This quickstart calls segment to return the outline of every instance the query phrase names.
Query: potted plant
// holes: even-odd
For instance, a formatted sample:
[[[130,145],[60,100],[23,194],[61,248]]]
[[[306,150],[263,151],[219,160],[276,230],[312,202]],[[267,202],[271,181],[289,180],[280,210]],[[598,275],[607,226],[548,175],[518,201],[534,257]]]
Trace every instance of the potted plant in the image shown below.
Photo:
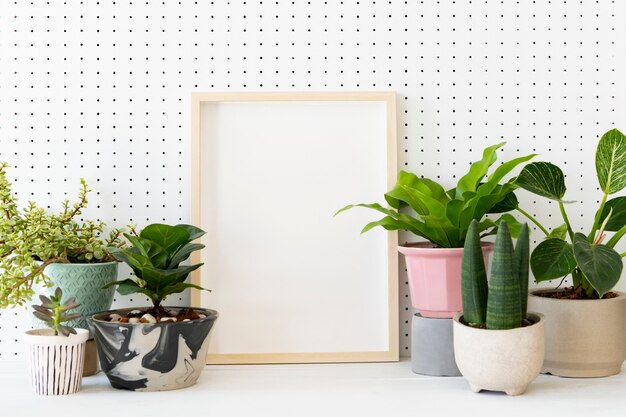
[[[454,317],[454,347],[457,364],[462,374],[468,381],[472,390],[476,392],[483,390],[503,391],[510,395],[518,395],[524,393],[528,385],[539,373],[544,359],[544,320],[540,314],[527,313],[529,245],[528,227],[524,225],[514,248],[506,221],[501,223],[497,234],[491,267],[491,278],[488,282],[480,244],[477,221],[473,221],[468,232],[463,260],[462,283],[463,311]]]
[[[203,244],[192,242],[206,232],[192,225],[179,225],[151,224],[143,229],[138,235],[124,234],[133,246],[127,249],[110,248],[112,255],[130,266],[135,277],[107,284],[106,287],[117,286],[117,291],[121,294],[141,293],[149,297],[153,304],[151,307],[114,310],[95,314],[89,320],[94,331],[101,367],[106,374],[112,386],[116,388],[143,391],[157,391],[183,388],[195,384],[205,364],[209,341],[208,335],[218,315],[216,311],[207,309],[163,307],[162,302],[168,295],[181,292],[188,288],[204,289],[199,286],[184,282],[190,273],[203,264],[179,265],[190,257],[190,253],[205,248]]]
[[[598,143],[595,157],[597,177],[602,196],[588,234],[575,232],[566,210],[564,174],[560,168],[548,162],[535,162],[524,167],[516,181],[518,186],[533,193],[557,202],[564,224],[549,230],[524,210],[518,209],[531,220],[544,232],[545,238],[532,252],[530,260],[531,269],[537,282],[572,277],[572,287],[559,290],[534,290],[529,298],[529,305],[533,310],[543,313],[546,318],[546,354],[542,372],[561,376],[576,377],[601,377],[619,373],[626,354],[626,294],[612,290],[621,276],[623,267],[622,258],[625,254],[616,252],[615,247],[626,232],[626,197],[607,198],[626,188],[626,137],[616,128],[605,133]],[[614,233],[608,240],[607,233]]]
[[[508,205],[508,200],[516,200],[510,196],[517,187],[512,179],[500,185],[504,177],[520,164],[534,158],[534,154],[517,158],[501,164],[484,180],[490,168],[497,159],[496,152],[505,142],[485,148],[482,159],[471,164],[468,172],[458,182],[455,188],[446,191],[442,185],[427,178],[420,178],[415,174],[401,171],[393,189],[384,195],[390,209],[377,204],[351,204],[339,210],[336,214],[355,207],[366,207],[385,214],[382,219],[367,224],[360,233],[364,233],[379,225],[387,230],[406,230],[415,235],[425,238],[426,242],[408,243],[397,248],[405,256],[412,304],[424,317],[450,318],[461,309],[460,273],[464,241],[472,219],[479,221],[479,231],[483,237],[495,233],[501,220],[514,221],[513,217],[506,214],[495,221],[484,217],[489,213],[503,213],[515,208]],[[483,251],[486,257],[492,249],[491,243],[483,243]]]
[[[79,306],[74,297],[70,297],[66,301],[62,301],[63,295],[62,290],[57,287],[53,295],[49,297],[40,294],[41,305],[33,305],[33,314],[51,328],[30,330],[26,332],[25,339],[29,346],[29,371],[34,392],[39,395],[62,395],[74,393],[80,390],[86,342],[89,334],[86,329],[75,329],[62,323],[77,319],[81,313],[68,313]]]
[[[61,209],[57,214],[29,201],[25,207],[19,209],[17,198],[6,175],[7,163],[0,163],[0,308],[22,306],[34,297],[35,292],[45,292],[47,288],[58,285],[67,296],[75,297],[81,305],[78,309],[80,316],[70,322],[70,326],[88,329],[86,318],[95,312],[109,309],[113,300],[114,290],[100,290],[102,286],[116,279],[118,263],[107,250],[107,246],[123,246],[120,229],[111,231],[108,239],[103,237],[105,225],[100,221],[80,220],[83,210],[87,207],[89,190],[84,179],[80,179],[80,189],[77,202],[72,204],[67,200],[63,201]],[[96,372],[95,346],[91,340],[87,345],[86,376]]]
[[[518,230],[518,224],[512,216],[505,214],[495,221],[484,216],[490,213],[504,213],[512,209],[508,201],[516,201],[513,192],[517,187],[512,179],[499,184],[517,166],[533,158],[533,154],[517,158],[501,164],[489,175],[489,169],[497,160],[497,150],[503,146],[504,142],[486,148],[480,160],[471,164],[468,171],[457,183],[455,187],[447,191],[442,185],[428,178],[420,178],[415,174],[401,171],[393,189],[384,195],[389,208],[384,207],[377,203],[349,205],[341,209],[337,213],[359,206],[375,210],[386,215],[382,219],[368,223],[362,230],[361,234],[377,226],[390,230],[405,230],[428,241],[402,245],[397,249],[405,256],[412,306],[419,312],[412,319],[411,347],[412,367],[413,371],[420,374],[444,376],[459,376],[459,371],[455,364],[452,340],[452,316],[461,309],[461,264],[465,237],[472,220],[478,220],[478,228],[483,237],[495,233],[500,222],[505,219]],[[486,261],[492,249],[492,243],[486,242],[481,245]]]

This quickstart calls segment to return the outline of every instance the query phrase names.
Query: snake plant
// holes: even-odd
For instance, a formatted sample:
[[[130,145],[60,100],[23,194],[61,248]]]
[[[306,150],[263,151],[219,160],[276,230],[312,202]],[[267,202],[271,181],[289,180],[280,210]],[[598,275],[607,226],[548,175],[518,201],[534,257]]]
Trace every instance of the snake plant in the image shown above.
[[[478,221],[474,220],[470,225],[465,242],[462,269],[462,292],[463,318],[466,323],[474,327],[485,327],[489,329],[510,329],[521,327],[523,320],[526,316],[529,269],[529,232],[527,224],[523,224],[515,248],[506,221],[501,222],[497,233],[491,266],[491,278],[488,284],[481,246]]]

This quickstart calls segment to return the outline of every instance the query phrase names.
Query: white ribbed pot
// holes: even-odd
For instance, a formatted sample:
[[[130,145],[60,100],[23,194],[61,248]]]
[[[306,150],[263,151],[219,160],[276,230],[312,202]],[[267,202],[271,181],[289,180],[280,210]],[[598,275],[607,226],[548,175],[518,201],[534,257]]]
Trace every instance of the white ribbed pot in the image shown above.
[[[502,391],[509,395],[519,395],[524,393],[529,385],[539,374],[544,358],[544,326],[545,320],[541,314],[530,313],[526,316],[534,323],[532,325],[508,330],[493,330],[473,328],[460,322],[463,313],[458,313],[454,318],[453,327],[455,359],[461,373],[468,381],[472,391],[477,392],[483,390]]]
[[[74,393],[80,390],[84,362],[85,344],[89,335],[89,331],[85,329],[76,329],[77,334],[68,336],[54,336],[52,329],[34,329],[25,332],[25,340],[29,347],[29,370],[34,392],[39,395],[64,395]]]
[[[626,293],[617,292],[618,297],[598,300],[578,300],[543,297],[537,294],[555,291],[553,290],[538,290],[529,294],[528,309],[542,313],[545,317],[546,335],[546,346],[545,359],[541,372],[564,377],[603,377],[618,374],[626,357]]]

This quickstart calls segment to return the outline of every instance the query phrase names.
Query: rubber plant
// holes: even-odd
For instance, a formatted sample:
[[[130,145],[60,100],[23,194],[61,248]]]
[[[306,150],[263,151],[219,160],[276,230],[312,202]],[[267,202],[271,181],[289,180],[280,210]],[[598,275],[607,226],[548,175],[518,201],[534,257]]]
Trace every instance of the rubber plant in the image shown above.
[[[186,261],[193,252],[202,249],[205,245],[192,242],[206,233],[202,230],[192,225],[179,224],[175,226],[155,223],[147,226],[137,235],[123,234],[131,242],[132,247],[124,249],[112,247],[108,249],[114,258],[128,264],[134,272],[135,279],[130,278],[110,283],[103,287],[117,286],[117,291],[123,295],[138,293],[148,296],[154,305],[149,313],[157,319],[167,316],[167,312],[162,305],[162,301],[169,295],[181,292],[188,288],[205,289],[197,285],[184,282],[190,273],[203,265],[202,263],[191,265],[179,265]]]
[[[8,164],[3,162],[0,165],[0,308],[12,307],[24,304],[34,296],[34,286],[41,285],[50,287],[53,285],[44,273],[45,268],[52,263],[96,263],[109,262],[114,260],[106,248],[110,246],[124,247],[125,243],[121,238],[121,229],[113,229],[106,239],[104,235],[105,224],[101,221],[81,220],[81,216],[88,203],[88,195],[90,191],[84,179],[80,179],[80,188],[77,201],[71,205],[69,200],[63,201],[60,212],[51,212],[31,201],[22,208],[18,207],[18,200],[7,177]]]
[[[518,186],[535,194],[557,202],[564,223],[554,228],[550,231],[532,216],[520,207],[514,196],[509,196],[508,204],[530,219],[545,234],[545,238],[532,252],[530,262],[532,272],[538,282],[556,279],[563,279],[571,274],[574,291],[580,299],[595,299],[604,297],[619,281],[623,267],[622,259],[626,254],[616,252],[615,247],[626,232],[626,196],[620,196],[609,199],[610,196],[623,190],[626,186],[626,138],[617,128],[604,133],[598,143],[595,156],[596,173],[602,196],[588,233],[574,232],[566,210],[566,205],[571,202],[564,200],[566,189],[564,172],[554,164],[547,162],[534,162],[525,166],[515,182]],[[608,232],[615,233],[606,241]]]
[[[379,226],[389,230],[407,230],[430,241],[437,246],[447,248],[462,248],[471,222],[477,219],[479,232],[484,236],[495,233],[500,222],[504,219],[510,223],[512,230],[517,231],[519,225],[510,214],[504,214],[495,221],[484,216],[489,213],[504,213],[516,207],[508,204],[517,200],[512,192],[518,187],[513,178],[501,184],[502,179],[519,165],[533,158],[535,154],[519,157],[501,164],[489,175],[489,169],[497,161],[497,152],[506,142],[485,148],[481,159],[471,164],[469,170],[458,182],[454,188],[446,191],[443,186],[431,179],[419,177],[415,174],[400,170],[397,182],[391,191],[383,195],[390,208],[386,208],[377,203],[369,204],[350,204],[338,210],[336,214],[355,207],[363,207],[375,210],[386,215],[382,219],[368,223],[360,233],[366,232],[375,227]]]
[[[491,264],[491,278],[488,282],[480,244],[479,229],[477,221],[471,221],[464,247],[462,271],[462,290],[463,320],[468,326],[498,330],[511,329],[521,327],[527,313],[529,267],[529,229],[525,223],[522,227],[515,247],[506,221],[501,222],[497,234]]]

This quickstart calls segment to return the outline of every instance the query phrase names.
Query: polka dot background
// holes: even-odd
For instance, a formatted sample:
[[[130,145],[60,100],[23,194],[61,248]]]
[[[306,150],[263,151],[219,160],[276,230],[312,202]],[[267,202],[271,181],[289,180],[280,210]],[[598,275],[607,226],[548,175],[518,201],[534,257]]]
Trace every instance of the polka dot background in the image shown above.
[[[85,217],[102,219],[111,225],[190,221],[190,93],[196,91],[310,91],[397,90],[399,167],[440,181],[451,188],[485,146],[507,140],[499,160],[533,152],[563,167],[567,177],[569,199],[578,201],[567,208],[575,228],[587,231],[599,197],[593,156],[599,135],[614,127],[626,130],[626,92],[623,70],[626,59],[625,31],[626,3],[606,0],[514,1],[475,0],[469,1],[266,1],[34,1],[0,0],[0,159],[11,163],[9,174],[22,203],[32,199],[55,209],[62,199],[75,197],[82,176],[93,190]],[[31,320],[23,310],[0,311],[0,361],[21,356],[20,335]],[[555,205],[520,192],[521,204],[551,227],[561,224]],[[409,353],[410,306],[404,265],[401,261],[401,352]],[[117,296],[115,307],[146,301]],[[188,294],[168,300],[172,304],[188,303]],[[542,237],[534,232],[534,244]],[[401,234],[402,243],[412,238]]]

